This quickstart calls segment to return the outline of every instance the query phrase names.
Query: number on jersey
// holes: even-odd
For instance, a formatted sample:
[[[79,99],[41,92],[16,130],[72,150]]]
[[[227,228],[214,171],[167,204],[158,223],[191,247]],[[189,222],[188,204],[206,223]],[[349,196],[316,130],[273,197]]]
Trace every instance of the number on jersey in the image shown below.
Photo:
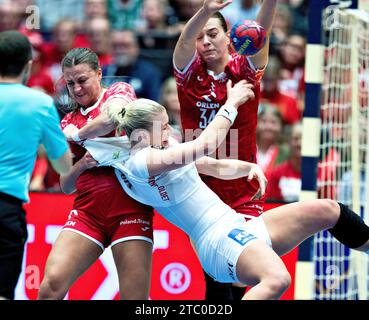
[[[217,113],[217,111],[216,109],[208,110],[210,109],[200,108],[201,115],[200,116],[199,128],[204,129],[208,126],[209,123],[213,120]]]

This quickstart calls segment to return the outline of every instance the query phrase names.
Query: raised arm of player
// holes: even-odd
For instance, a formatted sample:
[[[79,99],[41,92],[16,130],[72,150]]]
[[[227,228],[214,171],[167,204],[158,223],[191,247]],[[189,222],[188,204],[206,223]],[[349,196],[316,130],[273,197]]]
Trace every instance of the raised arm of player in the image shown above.
[[[257,69],[262,69],[266,66],[268,62],[269,50],[269,45],[270,37],[278,0],[263,0],[261,7],[256,20],[265,29],[267,34],[267,38],[266,43],[263,49],[261,50],[255,55],[250,58]]]
[[[196,14],[187,22],[178,40],[174,51],[173,58],[174,64],[179,70],[183,70],[188,64],[191,60],[195,53],[196,49],[196,40],[199,34],[202,30],[211,16],[216,12],[224,8],[230,4],[232,0],[223,1],[221,0],[205,0],[202,7],[198,10]]]
[[[195,161],[205,155],[212,154],[224,140],[232,124],[225,114],[224,116],[216,116],[197,139],[162,150],[151,148],[147,158],[147,165],[150,176],[156,175],[168,171],[173,170]],[[236,109],[248,100],[254,98],[253,86],[244,80],[241,80],[232,87],[231,81],[227,81],[227,100],[224,106],[223,106],[228,114],[227,106],[229,109],[229,114],[234,107]]]

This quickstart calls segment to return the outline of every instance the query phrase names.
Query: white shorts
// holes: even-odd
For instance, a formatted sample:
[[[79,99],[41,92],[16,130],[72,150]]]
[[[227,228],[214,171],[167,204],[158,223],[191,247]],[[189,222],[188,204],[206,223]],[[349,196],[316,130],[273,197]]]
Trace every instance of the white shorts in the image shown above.
[[[221,219],[204,235],[195,243],[195,248],[202,266],[205,271],[215,280],[219,282],[228,283],[239,282],[236,272],[236,266],[238,259],[245,248],[250,245],[254,240],[263,240],[268,246],[272,247],[272,243],[264,222],[262,216],[250,220],[246,222],[242,215],[238,214],[226,215],[226,219]]]

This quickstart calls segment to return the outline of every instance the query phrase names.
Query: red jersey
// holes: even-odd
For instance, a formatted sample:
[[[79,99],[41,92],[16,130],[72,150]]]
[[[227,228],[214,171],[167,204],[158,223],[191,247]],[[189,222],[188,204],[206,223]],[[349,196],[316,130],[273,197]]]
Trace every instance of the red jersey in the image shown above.
[[[301,188],[301,172],[296,170],[291,160],[288,160],[273,169],[270,175],[268,186],[268,190],[267,197],[274,200],[282,200],[290,202],[298,201]]]
[[[244,79],[254,85],[255,99],[248,101],[238,108],[238,115],[227,136],[226,141],[217,149],[217,158],[233,158],[256,163],[256,133],[258,106],[260,95],[260,82],[264,70],[256,70],[247,57],[233,53],[224,71],[217,75],[207,69],[200,56],[196,54],[187,67],[182,72],[174,67],[174,74],[176,79],[181,110],[181,120],[186,141],[191,140],[197,136],[192,135],[190,130],[203,129],[211,122],[219,109],[225,102],[227,98],[226,82],[230,79],[233,84]],[[226,203],[232,207],[236,207],[250,200],[257,190],[258,185],[249,183],[246,178],[231,180],[222,180],[208,176],[202,176],[205,183]]]
[[[128,83],[119,82],[110,86],[106,91],[102,93],[98,101],[92,106],[86,109],[81,108],[66,115],[60,123],[63,130],[67,125],[72,124],[80,129],[90,121],[98,116],[101,112],[105,110],[106,103],[113,98],[122,98],[129,102],[131,102],[137,98],[133,89]],[[78,194],[81,195],[88,193],[101,191],[102,192],[106,191],[113,192],[117,189],[117,194],[121,193],[122,188],[115,175],[113,167],[96,167],[91,169],[84,171],[77,180],[76,187]],[[82,158],[86,151],[87,150],[76,143],[70,141],[70,147],[74,157],[73,159],[74,163]],[[115,136],[115,131],[111,131],[106,137]],[[131,199],[126,195],[128,202],[137,203],[132,199]]]

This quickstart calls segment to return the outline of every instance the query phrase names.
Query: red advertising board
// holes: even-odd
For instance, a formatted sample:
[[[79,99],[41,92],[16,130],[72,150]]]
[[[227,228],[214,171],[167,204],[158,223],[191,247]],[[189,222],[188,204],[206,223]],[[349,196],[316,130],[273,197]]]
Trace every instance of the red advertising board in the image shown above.
[[[186,234],[165,220],[157,213],[154,218],[154,245],[152,279],[150,295],[151,300],[204,300],[205,287],[202,270]],[[52,245],[65,222],[72,207],[74,197],[62,194],[31,193],[31,202],[26,206],[29,236],[25,252],[23,271],[20,277],[16,290],[16,299],[36,299],[40,283],[42,279],[46,260]],[[107,249],[85,274],[72,286],[65,299],[76,300],[110,300],[119,298],[118,281],[114,264],[110,249]],[[297,249],[282,258],[293,279],[295,274],[295,264],[297,260]],[[283,299],[293,299],[294,289],[294,281],[289,290],[284,294]],[[279,204],[266,204],[266,210]]]

